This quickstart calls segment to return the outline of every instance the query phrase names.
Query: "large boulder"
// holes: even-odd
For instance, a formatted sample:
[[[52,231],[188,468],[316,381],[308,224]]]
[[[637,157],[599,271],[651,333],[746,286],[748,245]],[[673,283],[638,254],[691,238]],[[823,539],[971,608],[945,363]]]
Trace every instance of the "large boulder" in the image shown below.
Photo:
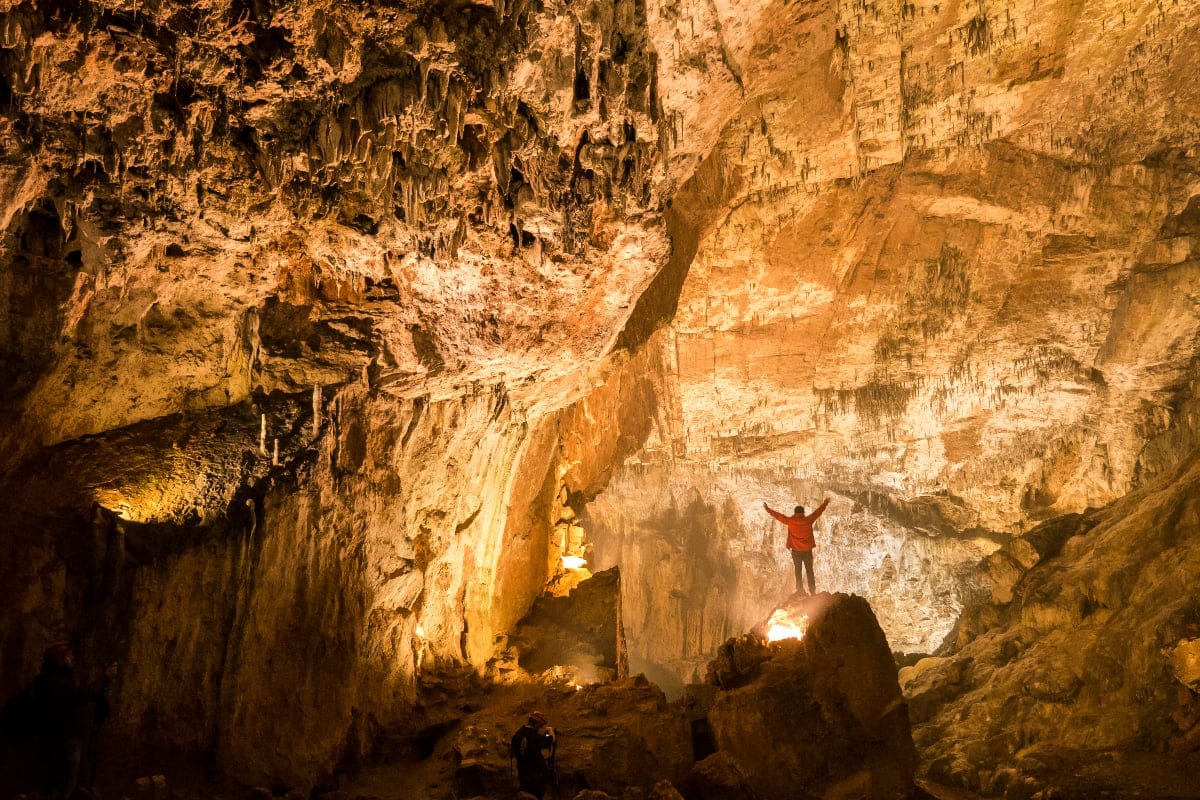
[[[742,782],[750,795],[762,799],[797,800],[801,798],[900,798],[912,795],[916,760],[906,705],[902,698],[889,645],[868,603],[859,596],[822,594],[792,601],[788,610],[794,618],[807,617],[807,629],[802,638],[767,643],[757,635],[748,635],[723,644],[709,671],[709,682],[717,689],[692,692],[693,731],[704,731],[703,744],[716,751],[698,764],[690,779],[696,795],[704,797],[736,796]]]

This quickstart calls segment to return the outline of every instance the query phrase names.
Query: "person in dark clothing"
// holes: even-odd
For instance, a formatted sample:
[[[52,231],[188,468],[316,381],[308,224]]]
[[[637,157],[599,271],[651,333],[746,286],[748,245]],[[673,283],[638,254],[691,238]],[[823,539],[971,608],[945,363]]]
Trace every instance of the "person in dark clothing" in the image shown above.
[[[811,515],[805,515],[804,506],[796,506],[793,516],[787,516],[772,509],[764,502],[763,507],[772,517],[786,525],[788,530],[787,548],[791,551],[795,570],[796,592],[802,592],[802,572],[807,568],[807,582],[810,595],[815,595],[815,579],[813,571],[813,550],[815,546],[815,540],[813,532],[813,524],[824,512],[830,502],[827,497]]]
[[[542,800],[547,786],[553,778],[553,761],[556,742],[556,735],[553,728],[547,725],[546,716],[539,711],[534,711],[529,717],[527,722],[514,734],[511,744],[511,753],[516,762],[520,790]]]
[[[109,682],[116,676],[117,666],[111,663],[97,682],[81,687],[75,672],[74,655],[68,643],[61,642],[52,645],[44,651],[42,668],[33,685],[38,721],[38,736],[42,747],[44,767],[43,796],[46,800],[69,800],[76,788],[84,747],[94,716],[99,712],[107,713],[107,691]]]

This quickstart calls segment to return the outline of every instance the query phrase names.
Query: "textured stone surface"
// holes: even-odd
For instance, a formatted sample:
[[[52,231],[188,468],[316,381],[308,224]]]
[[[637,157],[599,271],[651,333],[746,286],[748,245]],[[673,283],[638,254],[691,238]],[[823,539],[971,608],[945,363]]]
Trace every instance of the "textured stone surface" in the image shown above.
[[[1159,789],[1141,796],[1194,796],[1194,782],[1185,776],[1194,768],[1198,743],[1189,738],[1196,721],[1194,692],[1181,685],[1181,645],[1197,637],[1200,609],[1188,588],[1197,580],[1200,468],[1194,456],[1172,473],[1101,511],[1095,525],[1063,543],[1061,553],[1034,566],[1014,585],[1012,600],[972,614],[976,632],[945,658],[921,663],[900,674],[911,702],[915,738],[926,756],[925,768],[933,778],[995,795],[1010,790],[1023,797],[1056,785],[1068,796],[1084,796],[1102,786],[1123,796],[1138,796],[1138,784],[1154,775]],[[1122,753],[1142,753],[1134,766],[1122,767]]]
[[[281,0],[0,2],[0,516],[8,547],[0,577],[12,600],[0,614],[4,691],[31,675],[44,642],[70,636],[88,661],[123,660],[113,737],[187,753],[248,781],[310,785],[366,756],[377,734],[405,726],[426,671],[485,665],[572,549],[591,550],[594,568],[622,564],[631,661],[677,682],[698,672],[717,643],[761,617],[790,589],[786,552],[759,505],[834,500],[817,536],[820,586],[868,596],[895,649],[931,652],[946,638],[954,653],[921,671],[923,709],[1008,701],[1028,677],[1037,704],[1087,696],[1091,672],[1070,669],[1097,603],[1118,597],[1135,619],[1160,619],[1165,598],[1122,594],[1143,573],[1180,587],[1186,562],[1156,560],[1195,537],[1151,513],[1146,547],[1092,552],[1036,538],[1041,523],[1107,505],[1173,471],[1196,443],[1200,182],[1200,15],[1195,2],[897,3],[718,0],[707,2],[300,3]],[[1105,748],[1183,752],[1199,737],[1194,716],[1165,657],[1197,634],[1176,629],[1126,660],[1105,651],[1089,669],[1152,693],[1104,711]],[[1037,659],[1009,659],[977,698],[975,675],[955,653],[991,648],[1017,608]],[[1078,714],[1006,715],[994,740],[1025,748],[1064,742],[1056,721],[1069,718],[1077,736],[1097,725],[1085,703]],[[967,719],[923,743],[996,759]],[[1079,539],[1103,543],[1131,512],[1117,504]],[[1057,570],[1070,582],[1041,600],[1021,593]],[[942,774],[971,784],[952,756]]]
[[[544,596],[535,601],[533,607],[508,639],[507,644],[515,650],[516,664],[526,673],[536,675],[552,670],[579,684],[599,682],[629,675],[620,615],[620,572],[615,568],[586,579],[566,596]],[[518,673],[508,678],[513,681],[525,676]]]
[[[31,674],[44,641],[71,635],[89,658],[125,661],[112,735],[208,755],[217,768],[249,781],[309,785],[367,751],[372,733],[405,720],[422,667],[488,661],[496,634],[511,630],[559,566],[552,535],[571,520],[562,478],[574,468],[569,404],[607,382],[611,369],[601,362],[670,249],[661,215],[663,120],[644,8],[606,4],[491,6],[235,3],[4,3],[0,8],[1,194],[0,281],[4,497],[14,557],[0,571],[18,598],[3,618],[6,691]],[[123,516],[93,530],[86,516],[93,501]],[[580,468],[602,476],[611,463]]]
[[[976,591],[1004,591],[999,575],[975,580],[977,560],[1047,519],[1105,505],[1173,465],[1192,433],[1197,326],[1195,242],[1199,186],[1194,48],[1178,56],[1179,44],[1198,37],[1196,5],[1020,4],[847,3],[721,5],[723,62],[740,87],[741,102],[714,135],[712,150],[673,198],[675,257],[687,259],[675,316],[661,343],[660,407],[672,410],[625,476],[620,474],[597,504],[596,548],[608,564],[637,562],[665,572],[714,631],[762,613],[788,585],[788,558],[757,510],[762,502],[815,505],[828,492],[839,496],[818,530],[817,562],[828,587],[869,596],[896,650],[936,650]],[[703,658],[705,637],[631,595],[627,607],[631,655],[686,677]],[[720,519],[720,535],[685,544],[661,513],[698,503]],[[716,579],[718,597],[691,590],[678,562],[713,562],[737,577]],[[648,598],[665,585],[649,576]]]
[[[516,795],[509,765],[509,745],[513,734],[532,710],[542,709],[558,736],[556,755],[559,797],[573,797],[581,790],[601,791],[615,798],[633,797],[632,790],[643,794],[659,783],[681,781],[693,759],[684,710],[666,702],[661,691],[641,678],[632,678],[577,689],[569,684],[514,684],[479,694],[463,693],[440,708],[427,707],[427,713],[445,715],[426,751],[417,759],[399,760],[374,767],[344,783],[352,795],[376,796],[388,800],[416,797],[467,797],[508,798]],[[462,709],[463,697],[470,697],[470,708]]]
[[[706,797],[813,798],[861,797],[902,798],[911,795],[916,758],[907,714],[886,640],[867,603],[861,597],[821,593],[792,608],[810,618],[803,640],[788,639],[769,645],[749,636],[723,644],[707,675],[721,689],[714,695],[699,695],[716,754],[697,764],[696,783],[722,790],[701,794]]]

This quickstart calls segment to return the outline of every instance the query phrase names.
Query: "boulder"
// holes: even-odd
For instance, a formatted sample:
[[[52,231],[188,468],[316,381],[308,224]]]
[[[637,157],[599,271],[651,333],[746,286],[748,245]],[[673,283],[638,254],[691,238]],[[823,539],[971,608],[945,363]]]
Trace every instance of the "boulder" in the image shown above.
[[[1170,650],[1168,657],[1174,675],[1183,685],[1194,691],[1200,691],[1200,638],[1182,640]]]
[[[704,800],[753,800],[754,795],[749,786],[748,779],[745,771],[731,755],[719,751],[696,763],[694,768],[688,779],[693,795]]]
[[[699,795],[707,798],[757,797],[761,800],[846,797],[903,798],[913,793],[916,757],[908,717],[888,643],[868,603],[859,596],[823,594],[791,601],[791,615],[809,617],[804,637],[769,644],[754,635],[726,642],[709,671],[709,681],[720,689],[710,697],[705,716],[715,753],[697,764],[691,777]]]

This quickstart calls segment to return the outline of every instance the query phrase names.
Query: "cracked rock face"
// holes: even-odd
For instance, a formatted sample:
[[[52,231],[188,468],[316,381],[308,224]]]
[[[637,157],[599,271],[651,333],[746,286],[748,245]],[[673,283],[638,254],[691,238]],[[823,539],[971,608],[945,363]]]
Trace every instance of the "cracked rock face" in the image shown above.
[[[761,513],[762,501],[787,509],[835,497],[817,532],[817,572],[825,587],[866,595],[897,650],[931,652],[944,641],[962,609],[988,588],[977,583],[978,560],[1046,519],[1107,504],[1170,467],[1194,441],[1187,403],[1196,369],[1198,263],[1195,254],[1200,183],[1194,52],[1178,56],[1179,44],[1200,36],[1195,5],[1129,7],[1056,3],[1028,6],[838,3],[716,5],[723,58],[706,63],[736,85],[737,97],[700,166],[673,198],[675,258],[688,261],[673,320],[661,339],[663,423],[647,447],[595,504],[597,549],[607,563],[639,561],[679,591],[666,604],[654,603],[658,577],[626,608],[631,656],[687,679],[715,634],[740,627],[793,588],[781,530]],[[712,534],[690,542],[676,521],[702,508]]]
[[[14,600],[0,618],[6,690],[30,675],[45,641],[72,637],[89,660],[129,662],[117,693],[120,737],[213,756],[217,768],[248,780],[310,785],[364,755],[374,734],[405,723],[422,670],[484,665],[571,552],[622,568],[622,611],[631,665],[674,689],[697,674],[719,642],[760,620],[793,587],[781,530],[760,509],[833,500],[816,533],[819,588],[865,595],[895,651],[988,648],[1000,625],[1021,625],[1027,647],[1078,620],[1049,601],[1015,622],[1002,614],[1057,559],[1074,581],[1115,586],[1134,615],[1147,599],[1121,582],[1159,553],[1132,549],[1093,559],[1037,525],[1103,505],[1167,479],[1195,444],[1200,226],[1200,14],[1195,2],[977,4],[724,1],[305,3],[268,0],[0,2],[0,511],[14,555],[0,570]],[[1132,662],[1194,687],[1194,635],[1181,629],[1160,664],[1141,647]],[[1054,703],[1087,696],[1051,654],[1031,660]],[[1008,692],[954,660],[932,684]],[[1058,735],[1033,723],[1016,726],[1035,739]],[[948,724],[926,746],[957,735]]]
[[[223,407],[257,393],[342,383],[366,370],[373,385],[403,396],[456,395],[464,384],[563,378],[606,351],[669,248],[660,219],[664,127],[643,9],[601,3],[569,8],[416,5],[412,8],[237,2],[206,4],[6,4],[3,11],[4,165],[0,170],[4,198],[5,330],[7,454],[178,412]]]

